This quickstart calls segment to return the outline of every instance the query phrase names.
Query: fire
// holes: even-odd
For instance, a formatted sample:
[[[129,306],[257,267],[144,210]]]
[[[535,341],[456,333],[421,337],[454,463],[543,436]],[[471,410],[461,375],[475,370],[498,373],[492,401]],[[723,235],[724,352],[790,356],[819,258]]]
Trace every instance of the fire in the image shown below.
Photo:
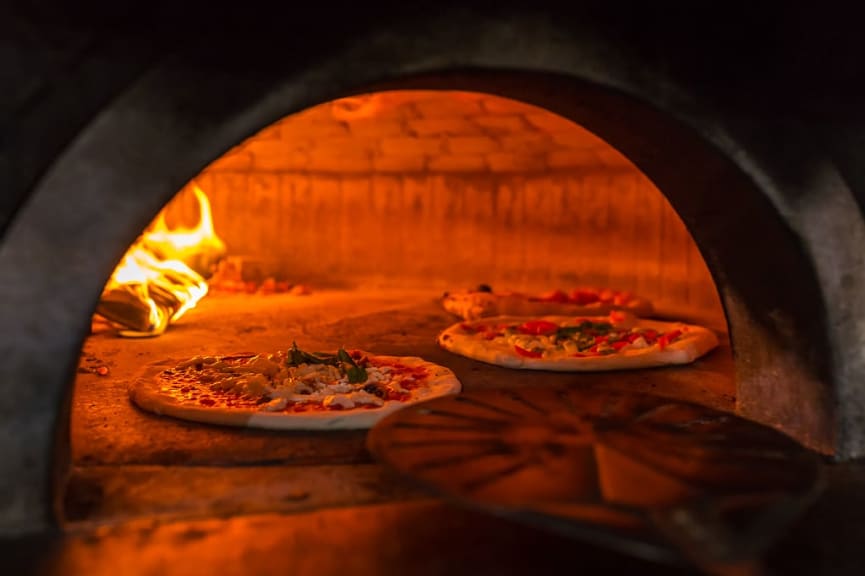
[[[210,203],[205,193],[197,186],[193,184],[192,191],[198,203],[199,221],[195,227],[188,229],[179,228],[171,231],[166,224],[166,210],[162,210],[153,221],[143,239],[147,248],[167,259],[184,260],[199,258],[203,254],[225,253],[225,244],[216,234],[213,226]]]
[[[213,225],[210,203],[205,193],[194,184],[192,190],[198,204],[199,220],[195,227],[170,229],[166,222],[166,208],[161,211],[144,232],[129,248],[105,286],[97,310],[98,314],[128,329],[120,332],[125,336],[155,336],[161,334],[171,322],[176,321],[197,304],[208,292],[208,285],[204,277],[210,266],[225,253],[225,243],[216,235]]]

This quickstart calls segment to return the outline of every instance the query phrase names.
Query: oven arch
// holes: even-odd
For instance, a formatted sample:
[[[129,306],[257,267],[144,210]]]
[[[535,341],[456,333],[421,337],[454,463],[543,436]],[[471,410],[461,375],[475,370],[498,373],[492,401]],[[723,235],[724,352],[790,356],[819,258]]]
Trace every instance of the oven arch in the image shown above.
[[[188,179],[233,145],[285,115],[337,97],[391,87],[442,88],[485,91],[539,105],[587,127],[624,153],[664,192],[690,230],[713,273],[725,307],[736,360],[739,411],[747,417],[781,428],[809,447],[844,458],[865,455],[863,403],[851,390],[865,373],[855,344],[865,341],[865,326],[838,297],[865,284],[854,248],[865,235],[861,214],[833,166],[816,155],[806,159],[815,169],[804,188],[785,187],[784,176],[759,147],[738,132],[736,120],[707,112],[689,85],[677,83],[660,70],[635,75],[642,62],[593,37],[570,35],[550,18],[518,14],[493,20],[456,10],[440,16],[449,26],[420,20],[384,21],[307,61],[280,58],[270,40],[212,51],[196,46],[167,57],[93,117],[34,188],[6,232],[0,251],[0,318],[5,326],[0,345],[11,357],[0,370],[5,410],[2,446],[7,457],[0,466],[0,534],[37,530],[56,523],[52,482],[62,483],[71,376],[97,297],[111,269],[141,229]],[[251,71],[243,55],[261,59]],[[836,223],[837,229],[825,231],[825,222]]]

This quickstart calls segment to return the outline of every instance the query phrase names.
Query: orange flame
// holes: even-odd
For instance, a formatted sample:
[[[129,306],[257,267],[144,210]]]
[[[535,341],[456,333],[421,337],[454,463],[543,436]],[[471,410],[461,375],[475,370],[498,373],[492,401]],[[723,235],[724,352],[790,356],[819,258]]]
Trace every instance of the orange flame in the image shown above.
[[[206,265],[225,254],[225,244],[216,234],[213,226],[210,203],[205,193],[194,184],[192,190],[198,203],[199,221],[194,227],[169,229],[165,220],[166,209],[162,210],[144,232],[127,251],[104,288],[96,313],[130,329],[119,332],[125,336],[153,336],[161,334],[171,321],[176,321],[197,304],[208,293],[208,286],[202,274],[206,272]]]
[[[226,244],[216,235],[213,225],[210,203],[206,194],[197,186],[193,184],[192,191],[196,198],[200,215],[198,224],[192,228],[179,228],[172,230],[168,228],[165,218],[166,210],[161,211],[156,217],[149,227],[143,238],[146,247],[166,259],[185,260],[193,259],[204,253],[224,253]]]

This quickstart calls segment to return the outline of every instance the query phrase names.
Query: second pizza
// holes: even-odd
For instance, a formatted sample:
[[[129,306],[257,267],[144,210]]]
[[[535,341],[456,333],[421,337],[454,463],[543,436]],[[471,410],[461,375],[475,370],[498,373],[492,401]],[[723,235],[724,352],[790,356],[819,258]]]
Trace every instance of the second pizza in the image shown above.
[[[616,311],[606,316],[581,317],[567,316],[549,316],[535,317],[501,316],[454,324],[439,334],[437,340],[439,345],[448,351],[473,359],[510,368],[561,371],[598,371],[645,368],[659,366],[691,363],[718,346],[719,341],[714,332],[705,327],[691,324],[640,319],[631,314]]]

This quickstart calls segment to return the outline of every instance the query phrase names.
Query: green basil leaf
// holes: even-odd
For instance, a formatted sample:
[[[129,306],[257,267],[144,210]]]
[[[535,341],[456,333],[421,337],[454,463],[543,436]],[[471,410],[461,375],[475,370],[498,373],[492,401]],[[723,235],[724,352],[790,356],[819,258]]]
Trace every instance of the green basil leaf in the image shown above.
[[[337,353],[337,357],[343,364],[342,368],[344,369],[350,383],[360,383],[364,382],[368,379],[368,375],[365,369],[357,364],[347,351],[342,348],[340,348]]]
[[[299,350],[295,342],[292,343],[292,348],[288,350],[288,354],[286,360],[286,366],[297,366],[304,363],[303,352]]]
[[[338,365],[337,357],[331,354],[319,353],[312,354],[299,349],[294,341],[292,347],[288,352],[288,356],[286,359],[286,366],[298,366],[301,364],[321,364]]]
[[[351,366],[346,370],[346,374],[350,383],[360,383],[364,382],[368,379],[368,375],[365,369],[361,367],[357,366]]]
[[[298,366],[302,364],[319,364],[332,365],[338,367],[342,373],[346,374],[350,383],[361,383],[367,381],[368,375],[364,367],[359,366],[346,350],[340,348],[336,354],[323,353],[319,352],[315,353],[309,353],[299,349],[294,341],[289,351],[285,362],[286,366]]]
[[[613,326],[611,324],[603,322],[599,322],[594,324],[593,329],[600,333],[601,335],[606,334],[613,330]]]
[[[337,353],[337,358],[341,361],[349,364],[356,367],[357,366],[353,358],[348,353],[345,349],[341,347]]]
[[[555,335],[558,339],[567,338],[579,334],[581,331],[581,326],[565,326],[557,328]]]

